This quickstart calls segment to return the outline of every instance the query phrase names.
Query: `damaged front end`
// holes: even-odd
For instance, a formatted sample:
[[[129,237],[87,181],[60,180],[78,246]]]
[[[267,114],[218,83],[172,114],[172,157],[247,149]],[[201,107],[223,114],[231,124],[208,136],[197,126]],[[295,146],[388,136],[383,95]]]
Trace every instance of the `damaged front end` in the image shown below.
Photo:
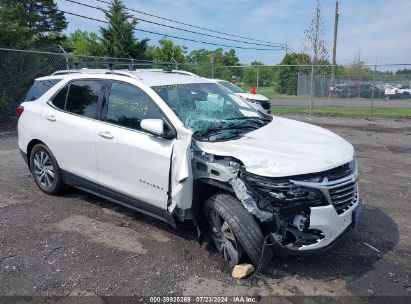
[[[270,234],[279,247],[294,251],[316,251],[327,247],[347,231],[352,224],[353,212],[359,205],[359,196],[357,180],[358,173],[355,159],[351,162],[330,170],[318,173],[281,178],[264,177],[247,172],[244,166],[238,160],[228,157],[215,156],[194,148],[192,164],[194,179],[211,182],[216,182],[232,192],[242,203],[245,208],[257,219],[264,234]]]
[[[305,251],[314,251],[328,247],[352,226],[360,203],[357,179],[358,175],[356,160],[333,169],[318,173],[284,178],[272,178],[259,176],[245,172],[240,172],[240,177],[244,182],[251,196],[253,196],[261,209],[272,212],[273,216],[272,220],[268,222],[262,221],[262,226],[266,233],[270,233],[278,244],[290,250]]]

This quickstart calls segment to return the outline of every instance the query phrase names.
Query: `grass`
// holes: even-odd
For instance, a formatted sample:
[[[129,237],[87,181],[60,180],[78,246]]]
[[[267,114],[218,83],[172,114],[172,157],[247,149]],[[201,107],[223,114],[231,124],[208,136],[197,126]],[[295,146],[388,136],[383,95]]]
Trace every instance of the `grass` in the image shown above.
[[[298,96],[292,95],[280,94],[277,92],[275,92],[274,87],[260,87],[257,89],[257,93],[265,96],[270,99],[309,99],[309,96]],[[362,98],[358,97],[352,98],[354,97],[348,98],[339,98],[319,97],[315,97],[315,100],[339,101],[349,102],[362,101],[368,101],[372,102],[370,98]],[[374,101],[385,101],[385,98],[375,98]],[[397,99],[397,101],[407,101],[411,102],[411,99]],[[250,92],[250,88],[246,87],[243,89],[245,89]],[[387,100],[387,102],[395,101],[395,99],[393,100]]]
[[[315,107],[311,112],[312,115],[333,116],[360,117],[369,117],[398,118],[411,118],[411,108],[374,108],[372,109],[368,107]],[[272,114],[308,114],[309,112],[307,107],[299,106],[272,106]]]

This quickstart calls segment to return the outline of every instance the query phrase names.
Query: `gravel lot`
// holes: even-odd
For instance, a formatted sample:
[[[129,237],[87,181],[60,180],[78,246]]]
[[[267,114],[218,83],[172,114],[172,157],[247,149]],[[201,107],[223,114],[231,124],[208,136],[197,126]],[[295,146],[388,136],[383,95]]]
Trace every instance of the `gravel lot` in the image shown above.
[[[59,197],[49,196],[38,190],[18,151],[16,133],[0,133],[0,295],[82,295],[137,295],[141,296],[166,295],[312,295],[332,296],[347,295],[364,296],[387,295],[410,295],[411,245],[410,205],[411,199],[411,120],[372,120],[344,118],[292,116],[297,119],[323,126],[341,135],[355,145],[360,167],[360,190],[365,203],[359,228],[332,250],[321,256],[307,257],[277,258],[272,262],[273,275],[259,275],[250,280],[237,281],[231,278],[230,271],[210,245],[199,246],[195,238],[196,232],[191,224],[183,224],[176,230],[161,222],[80,191],[72,190]],[[364,243],[374,246],[379,252],[367,247]]]

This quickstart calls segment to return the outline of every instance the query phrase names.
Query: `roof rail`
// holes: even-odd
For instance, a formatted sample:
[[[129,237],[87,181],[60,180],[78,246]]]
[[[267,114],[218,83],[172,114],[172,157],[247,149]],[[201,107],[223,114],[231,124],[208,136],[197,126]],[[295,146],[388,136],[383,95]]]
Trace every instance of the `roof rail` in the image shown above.
[[[142,60],[138,60],[123,58],[122,61],[102,61],[84,62],[80,62],[70,61],[70,65],[74,66],[74,69],[78,69],[80,64],[83,66],[95,67],[96,64],[105,66],[109,69],[113,69],[114,66],[125,66],[129,68],[127,69],[133,70],[138,66],[148,66],[153,65],[162,66],[164,71],[171,71],[172,67],[176,65],[176,63],[170,62],[160,61]],[[124,60],[128,60],[125,63]]]
[[[84,69],[68,70],[60,70],[53,73],[52,75],[58,75],[79,74],[87,74],[87,73],[91,74],[95,73],[100,74],[111,74],[116,75],[125,76],[141,80],[141,78],[139,77],[134,73],[125,70],[121,70],[101,69],[92,69],[82,68]]]

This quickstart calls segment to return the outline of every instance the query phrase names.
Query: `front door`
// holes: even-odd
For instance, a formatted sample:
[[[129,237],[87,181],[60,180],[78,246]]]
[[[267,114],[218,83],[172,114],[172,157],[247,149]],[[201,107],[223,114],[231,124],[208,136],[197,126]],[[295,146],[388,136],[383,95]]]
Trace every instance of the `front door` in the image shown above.
[[[167,209],[170,169],[170,162],[173,146],[173,140],[159,137],[148,133],[140,128],[141,119],[165,119],[155,103],[138,87],[125,83],[113,81],[109,86],[103,107],[103,113],[102,122],[97,125],[95,136],[95,143],[98,171],[98,178],[102,193],[113,197],[128,204],[133,204],[136,208],[149,213],[154,216],[161,217]]]

